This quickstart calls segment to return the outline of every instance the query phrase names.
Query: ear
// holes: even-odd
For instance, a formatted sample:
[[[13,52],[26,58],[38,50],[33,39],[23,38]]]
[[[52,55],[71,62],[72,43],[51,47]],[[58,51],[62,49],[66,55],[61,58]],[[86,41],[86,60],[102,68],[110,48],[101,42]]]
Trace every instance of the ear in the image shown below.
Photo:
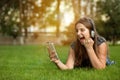
[[[91,37],[94,38],[95,34],[95,33],[92,29],[91,33]]]

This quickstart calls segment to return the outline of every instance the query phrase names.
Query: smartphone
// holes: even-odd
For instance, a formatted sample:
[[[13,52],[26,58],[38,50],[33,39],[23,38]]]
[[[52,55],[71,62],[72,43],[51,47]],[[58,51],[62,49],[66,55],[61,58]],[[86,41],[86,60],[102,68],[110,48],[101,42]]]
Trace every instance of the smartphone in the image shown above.
[[[53,52],[53,53],[49,53],[49,55],[53,55],[54,52],[54,58],[59,59],[53,42],[47,42],[47,46],[49,48],[50,52]]]

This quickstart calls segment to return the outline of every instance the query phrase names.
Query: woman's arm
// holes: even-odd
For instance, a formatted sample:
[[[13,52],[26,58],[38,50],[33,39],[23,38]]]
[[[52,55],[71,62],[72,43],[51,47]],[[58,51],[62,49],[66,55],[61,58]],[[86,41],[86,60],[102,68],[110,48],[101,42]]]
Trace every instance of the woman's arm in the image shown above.
[[[87,48],[88,55],[92,64],[93,67],[97,69],[104,69],[106,66],[106,61],[107,51],[107,47],[106,43],[102,43],[98,48],[98,52],[96,56],[94,49],[93,51],[93,47],[91,47]]]
[[[97,69],[104,69],[106,67],[106,63],[107,49],[107,44],[105,42],[98,46],[98,53],[96,54],[93,48],[93,43],[94,43],[91,38],[88,42],[87,40],[87,43],[84,44],[86,48],[88,55],[93,67]]]
[[[59,59],[53,59],[55,58],[50,59],[57,65],[57,67],[61,69],[61,70],[72,69],[74,68],[74,60],[75,56],[74,58],[74,52],[72,48],[70,48],[68,58],[66,62],[66,64],[62,63]]]

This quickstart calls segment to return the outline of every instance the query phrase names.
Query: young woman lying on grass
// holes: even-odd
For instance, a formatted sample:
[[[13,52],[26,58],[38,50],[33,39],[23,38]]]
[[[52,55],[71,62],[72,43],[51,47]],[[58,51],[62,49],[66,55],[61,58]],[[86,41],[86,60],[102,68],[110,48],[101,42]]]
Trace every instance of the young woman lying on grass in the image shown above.
[[[82,18],[76,22],[75,27],[76,34],[75,37],[76,35],[76,40],[71,43],[69,52],[68,57],[66,63],[67,64],[62,63],[59,58],[57,58],[55,54],[57,52],[51,51],[48,47],[48,52],[50,53],[50,57],[51,61],[52,61],[62,70],[70,69],[74,69],[76,67],[92,67],[96,69],[104,69],[106,66],[106,64],[111,64],[111,63],[108,58],[108,47],[105,39],[99,35],[98,34],[95,27],[93,20],[89,18],[85,17],[83,18]]]

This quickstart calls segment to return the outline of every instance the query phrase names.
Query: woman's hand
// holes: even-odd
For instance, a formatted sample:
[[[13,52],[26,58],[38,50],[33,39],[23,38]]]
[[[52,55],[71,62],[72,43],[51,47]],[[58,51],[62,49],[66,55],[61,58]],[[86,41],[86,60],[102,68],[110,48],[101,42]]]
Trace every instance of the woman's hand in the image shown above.
[[[88,48],[93,47],[94,41],[93,42],[92,38],[88,38],[84,40],[83,45],[86,47],[84,48]]]
[[[56,52],[55,51],[51,51],[48,47],[49,56],[51,61],[55,63],[57,63],[57,62],[59,59]]]

